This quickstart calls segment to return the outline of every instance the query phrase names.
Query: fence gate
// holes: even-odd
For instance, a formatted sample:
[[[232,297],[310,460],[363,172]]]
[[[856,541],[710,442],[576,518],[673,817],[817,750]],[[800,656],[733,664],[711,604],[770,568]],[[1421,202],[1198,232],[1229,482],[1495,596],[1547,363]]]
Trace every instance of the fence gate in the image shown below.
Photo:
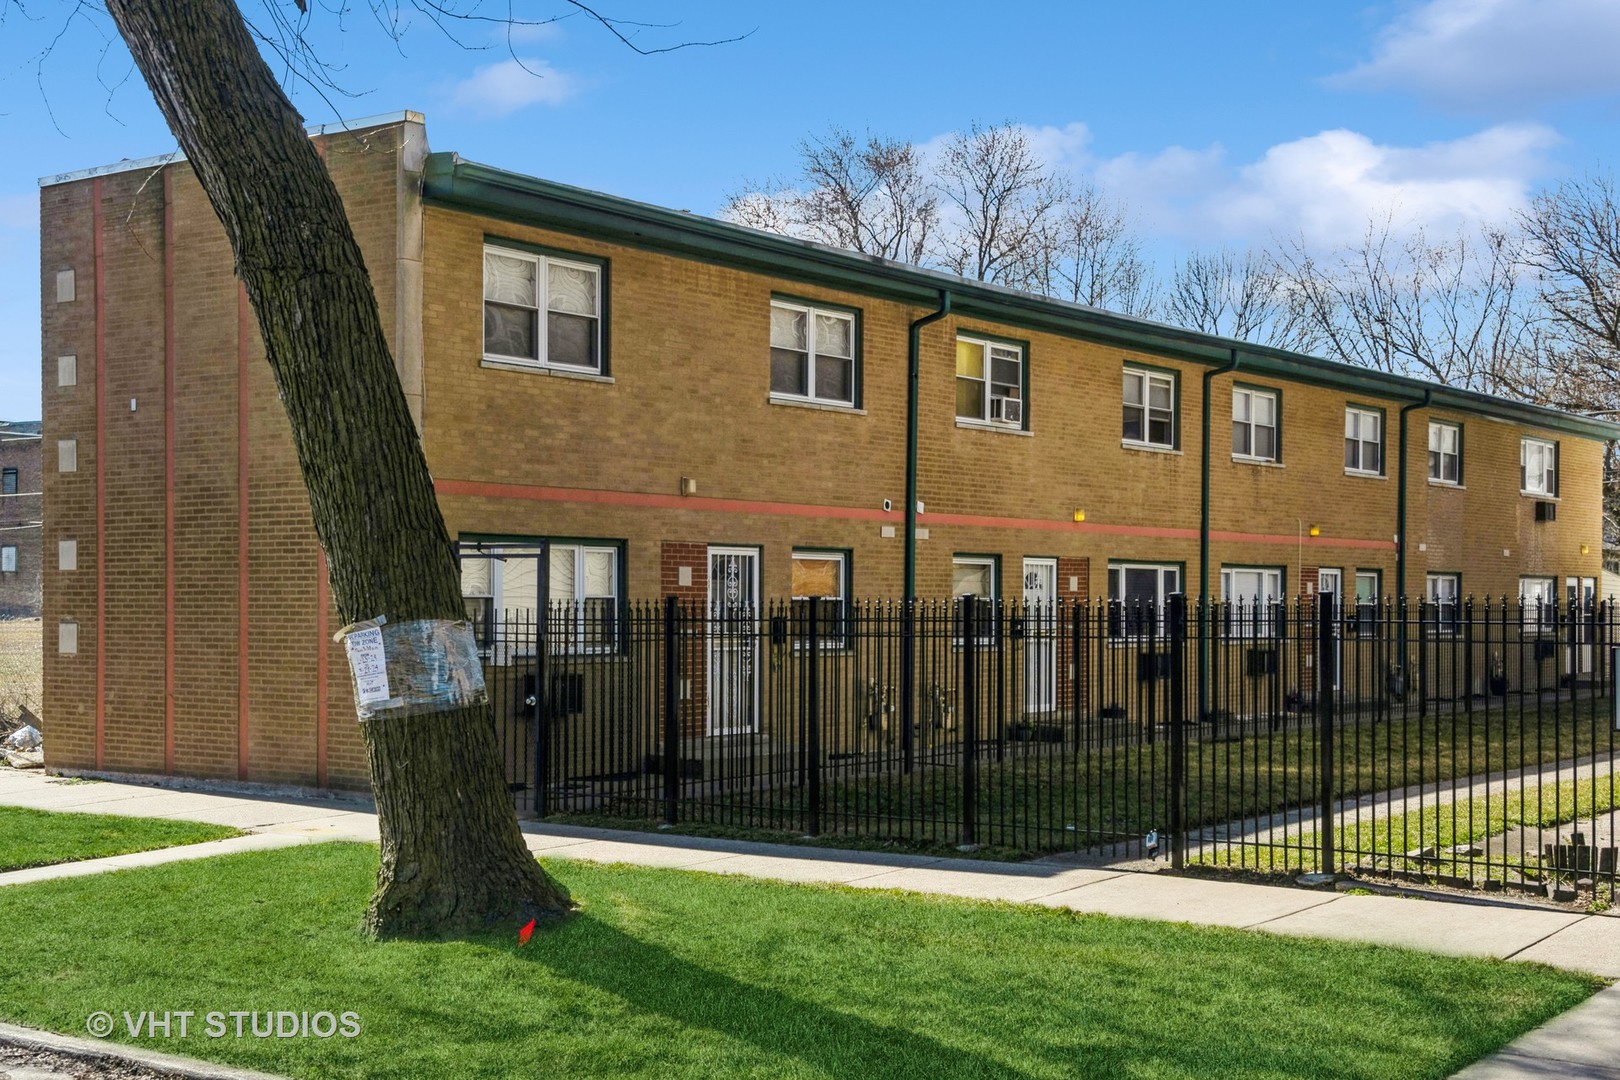
[[[546,814],[544,777],[553,738],[546,721],[551,711],[545,612],[549,609],[548,546],[543,542],[520,545],[465,542],[456,544],[465,608],[479,649],[499,749],[508,786],[520,808]]]

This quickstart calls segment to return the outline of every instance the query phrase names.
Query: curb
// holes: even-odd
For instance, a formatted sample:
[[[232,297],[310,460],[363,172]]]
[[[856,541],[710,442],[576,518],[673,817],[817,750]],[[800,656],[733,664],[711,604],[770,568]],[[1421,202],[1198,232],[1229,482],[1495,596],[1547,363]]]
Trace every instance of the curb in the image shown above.
[[[164,1071],[186,1080],[288,1080],[278,1075],[204,1062],[189,1058],[126,1045],[58,1034],[8,1023],[0,1023],[0,1044],[32,1051],[60,1054],[93,1064],[109,1061],[143,1066],[150,1069]]]

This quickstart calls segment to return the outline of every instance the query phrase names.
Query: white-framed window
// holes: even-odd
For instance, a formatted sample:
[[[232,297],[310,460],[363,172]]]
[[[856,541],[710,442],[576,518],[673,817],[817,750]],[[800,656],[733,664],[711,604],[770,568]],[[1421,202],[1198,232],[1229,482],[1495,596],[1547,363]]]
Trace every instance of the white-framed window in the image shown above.
[[[1460,577],[1455,574],[1438,574],[1432,573],[1427,575],[1426,584],[1430,626],[1435,633],[1450,634],[1457,632],[1460,622]]]
[[[772,300],[771,307],[770,393],[777,397],[853,407],[856,400],[855,371],[856,322],[854,314],[847,311],[814,307],[781,300]]]
[[[977,597],[978,644],[987,644],[994,640],[994,620],[997,600],[999,596],[999,560],[996,556],[978,555],[958,555],[953,557],[952,572],[952,598]],[[959,624],[953,636],[957,644],[961,643],[962,633]]]
[[[1168,449],[1175,448],[1176,378],[1169,373],[1128,367],[1123,372],[1123,442]]]
[[[1279,457],[1278,420],[1278,396],[1277,392],[1247,387],[1235,387],[1233,391],[1233,429],[1232,452],[1235,457],[1263,461],[1277,461]]]
[[[1353,406],[1347,406],[1345,414],[1345,468],[1347,472],[1368,475],[1383,475],[1383,415],[1381,411]]]
[[[1428,444],[1428,476],[1430,480],[1439,483],[1455,485],[1461,483],[1461,455],[1462,437],[1460,425],[1432,420],[1429,425]]]
[[[0,547],[0,573],[17,573],[17,547],[8,545]]]
[[[580,544],[550,544],[549,553],[550,651],[555,653],[615,652],[618,642],[619,581],[619,553],[617,547]]]
[[[62,473],[77,472],[77,439],[59,439],[57,443],[58,455],[58,471]]]
[[[1526,437],[1521,439],[1521,493],[1542,496],[1556,496],[1558,491],[1557,478],[1558,447],[1556,443],[1540,439]]]
[[[1177,564],[1111,562],[1108,567],[1109,636],[1134,637],[1163,632],[1165,607],[1170,596],[1181,591],[1181,567]]]
[[[1556,628],[1558,597],[1556,579],[1549,577],[1526,576],[1519,579],[1519,592],[1522,609],[1522,621],[1526,629],[1535,632],[1548,632]]]
[[[849,560],[846,552],[795,549],[792,555],[791,597],[795,634],[807,637],[809,632],[808,611],[810,598],[820,598],[820,625],[819,634],[823,647],[836,648],[844,646],[847,629],[847,606],[849,598]]]
[[[1233,636],[1242,637],[1270,636],[1274,633],[1283,600],[1283,573],[1280,567],[1228,567],[1221,570],[1222,599],[1227,605],[1228,632]]]
[[[1358,570],[1355,575],[1355,623],[1357,635],[1363,637],[1370,637],[1376,635],[1380,606],[1381,584],[1381,574],[1375,570]]]
[[[959,335],[956,345],[956,367],[957,417],[963,420],[981,422],[1021,429],[1024,424],[1024,355],[1022,347],[1013,344]]]
[[[602,266],[595,264],[487,245],[484,250],[484,355],[486,360],[597,374],[603,374],[601,310],[602,306]]]
[[[461,560],[462,596],[479,646],[502,664],[512,657],[534,656],[540,629],[541,549],[538,543],[491,544],[475,551],[464,551]],[[586,543],[555,543],[548,545],[546,585],[550,603],[545,629],[552,653],[614,652],[618,644],[619,603],[622,592],[618,546]]]

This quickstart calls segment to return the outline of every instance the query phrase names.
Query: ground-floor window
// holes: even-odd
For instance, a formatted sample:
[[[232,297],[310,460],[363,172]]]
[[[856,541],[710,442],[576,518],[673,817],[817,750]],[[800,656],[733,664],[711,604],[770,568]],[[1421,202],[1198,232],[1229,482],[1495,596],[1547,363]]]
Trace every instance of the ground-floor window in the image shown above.
[[[0,573],[17,573],[17,547],[9,546],[0,546]]]
[[[980,644],[991,642],[994,635],[995,604],[999,597],[999,557],[991,555],[956,555],[953,559],[952,584],[952,597],[957,598],[971,596],[977,598],[977,624],[979,628],[977,639]],[[961,633],[959,626],[954,636],[960,643]]]
[[[1181,567],[1177,564],[1111,562],[1108,568],[1109,636],[1130,636],[1146,635],[1151,630],[1160,632],[1164,629],[1163,610],[1170,595],[1181,592]]]
[[[1363,637],[1371,637],[1376,633],[1379,613],[1381,578],[1380,572],[1376,570],[1358,570],[1355,577],[1355,624],[1357,635]]]
[[[1222,597],[1228,606],[1226,626],[1231,636],[1246,637],[1271,636],[1278,624],[1278,607],[1283,603],[1283,571],[1276,567],[1224,567],[1221,572]]]
[[[1534,632],[1547,632],[1556,628],[1557,604],[1556,579],[1549,577],[1520,577],[1519,582],[1519,593],[1522,606],[1522,620],[1525,627]]]
[[[792,556],[792,579],[791,583],[792,621],[797,633],[807,637],[809,632],[808,611],[811,598],[820,598],[819,640],[827,647],[840,647],[844,644],[847,631],[847,607],[850,594],[850,561],[848,552],[796,549]]]
[[[541,595],[548,599],[547,633],[551,653],[614,651],[619,642],[619,614],[623,596],[622,543],[607,541],[569,541],[545,543],[541,540],[462,544],[461,577],[465,609],[481,649],[488,651],[498,646],[502,657],[531,656],[537,651]]]
[[[1432,573],[1427,576],[1426,598],[1429,605],[1428,617],[1431,630],[1436,633],[1451,634],[1458,630],[1460,615],[1460,576],[1456,574]]]

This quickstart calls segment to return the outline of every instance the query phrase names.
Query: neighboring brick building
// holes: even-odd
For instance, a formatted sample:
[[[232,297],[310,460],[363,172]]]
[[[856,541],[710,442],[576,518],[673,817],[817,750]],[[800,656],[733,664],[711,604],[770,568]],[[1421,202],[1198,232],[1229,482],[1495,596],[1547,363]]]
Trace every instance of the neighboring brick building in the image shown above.
[[[39,615],[41,611],[42,583],[41,548],[42,520],[41,467],[41,424],[37,421],[0,421],[0,618]]]
[[[1010,597],[1157,596],[1198,589],[1201,524],[1208,510],[1209,591],[1283,597],[1332,585],[1345,595],[1594,592],[1601,568],[1600,441],[1620,435],[1615,425],[1039,298],[429,154],[420,116],[404,115],[314,136],[350,208],[452,536],[515,548],[550,539],[548,595],[611,608],[629,598],[901,594],[906,480],[908,334],[949,295],[950,314],[920,329],[918,594],[989,591]],[[186,164],[155,159],[42,180],[47,551],[76,542],[77,565],[46,570],[46,691],[53,767],[354,787],[366,779],[343,658],[287,426],[222,232]],[[533,605],[542,584],[519,566],[480,562],[464,576],[472,607]],[[1202,503],[1204,388],[1212,431],[1208,507]]]

